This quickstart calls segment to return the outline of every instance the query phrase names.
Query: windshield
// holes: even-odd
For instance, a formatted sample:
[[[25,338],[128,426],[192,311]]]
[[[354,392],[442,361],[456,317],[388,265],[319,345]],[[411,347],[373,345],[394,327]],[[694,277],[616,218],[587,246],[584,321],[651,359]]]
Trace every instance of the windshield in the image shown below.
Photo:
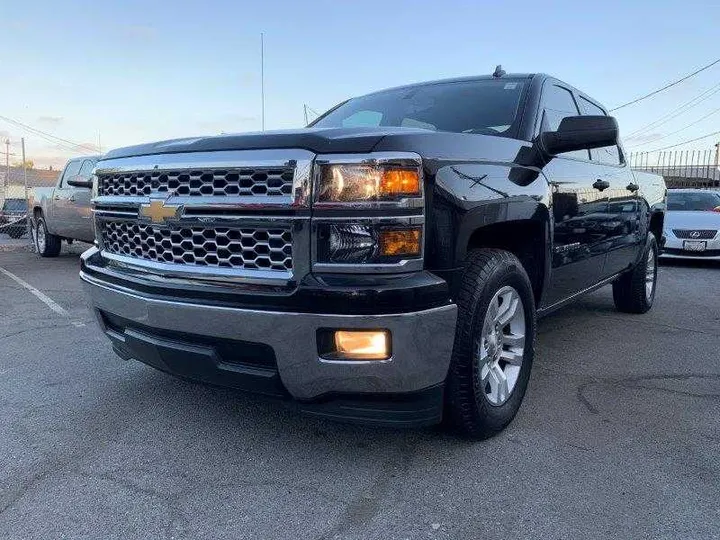
[[[315,123],[312,127],[372,127],[383,126],[420,128],[440,131],[512,136],[515,130],[519,107],[526,81],[521,79],[490,79],[458,82],[438,83],[386,91],[352,99],[335,109]]]
[[[670,192],[668,195],[668,211],[710,211],[720,206],[720,194],[715,192]]]
[[[25,199],[5,199],[3,206],[3,210],[6,212],[25,212],[26,208],[27,208],[27,204]]]

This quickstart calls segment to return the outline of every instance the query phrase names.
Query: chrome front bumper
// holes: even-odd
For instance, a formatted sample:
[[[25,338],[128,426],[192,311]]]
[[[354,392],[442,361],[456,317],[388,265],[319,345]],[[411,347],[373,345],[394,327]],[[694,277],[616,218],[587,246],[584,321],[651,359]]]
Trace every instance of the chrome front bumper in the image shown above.
[[[665,231],[666,242],[661,253],[661,257],[672,259],[714,260],[720,260],[720,233],[713,239],[703,240],[706,244],[706,249],[702,252],[696,252],[684,250],[684,242],[688,239],[682,239],[678,238],[670,231]]]
[[[343,315],[281,312],[231,308],[149,298],[136,292],[107,284],[81,271],[81,276],[95,314],[108,313],[146,328],[196,335],[211,339],[234,340],[266,344],[274,350],[280,380],[291,396],[300,400],[310,400],[326,394],[339,393],[404,393],[422,390],[444,381],[448,371],[455,331],[457,306],[449,305],[417,312],[380,315]],[[385,361],[329,361],[319,358],[316,336],[318,328],[382,328],[390,330],[392,337],[392,357]],[[104,326],[102,316],[99,323]]]

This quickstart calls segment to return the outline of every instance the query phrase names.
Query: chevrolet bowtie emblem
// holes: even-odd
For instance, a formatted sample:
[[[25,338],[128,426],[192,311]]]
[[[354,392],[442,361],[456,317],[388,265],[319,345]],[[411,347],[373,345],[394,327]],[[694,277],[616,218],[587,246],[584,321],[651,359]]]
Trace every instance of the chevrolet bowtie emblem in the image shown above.
[[[148,218],[154,223],[162,223],[168,219],[174,218],[178,218],[182,207],[181,205],[168,205],[162,200],[151,200],[150,204],[141,204],[138,216]]]

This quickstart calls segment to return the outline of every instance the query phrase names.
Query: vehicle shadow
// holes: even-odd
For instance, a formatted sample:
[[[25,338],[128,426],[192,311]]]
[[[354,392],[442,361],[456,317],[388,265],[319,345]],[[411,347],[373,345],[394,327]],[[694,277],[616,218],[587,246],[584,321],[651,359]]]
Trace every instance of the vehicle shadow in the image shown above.
[[[692,268],[705,269],[713,269],[720,268],[720,261],[696,259],[676,259],[662,258],[659,259],[659,265],[666,267]]]

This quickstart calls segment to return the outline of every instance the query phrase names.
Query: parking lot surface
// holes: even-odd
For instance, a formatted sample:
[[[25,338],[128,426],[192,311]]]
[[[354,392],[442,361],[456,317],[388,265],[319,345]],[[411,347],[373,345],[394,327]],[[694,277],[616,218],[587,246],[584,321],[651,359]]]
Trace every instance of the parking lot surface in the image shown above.
[[[720,302],[720,265],[676,263],[661,266],[656,306],[643,316],[616,313],[608,287],[540,321],[536,359],[526,399],[516,419],[505,432],[487,442],[469,443],[437,430],[401,431],[350,426],[305,417],[274,402],[176,379],[140,364],[117,359],[88,312],[77,275],[79,246],[73,246],[56,259],[39,259],[27,250],[0,251],[0,267],[47,296],[62,309],[56,310],[0,271],[0,538],[249,538],[257,539],[552,538],[720,538]]]

